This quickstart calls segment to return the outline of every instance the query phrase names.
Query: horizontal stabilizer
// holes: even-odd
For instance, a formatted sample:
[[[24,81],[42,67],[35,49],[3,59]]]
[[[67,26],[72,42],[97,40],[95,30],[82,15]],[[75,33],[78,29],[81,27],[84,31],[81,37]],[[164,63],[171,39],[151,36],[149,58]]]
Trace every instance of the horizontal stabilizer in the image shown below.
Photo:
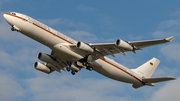
[[[173,80],[177,79],[176,78],[170,77],[159,77],[157,78],[143,78],[142,81],[144,81],[146,83],[154,83],[166,81]]]

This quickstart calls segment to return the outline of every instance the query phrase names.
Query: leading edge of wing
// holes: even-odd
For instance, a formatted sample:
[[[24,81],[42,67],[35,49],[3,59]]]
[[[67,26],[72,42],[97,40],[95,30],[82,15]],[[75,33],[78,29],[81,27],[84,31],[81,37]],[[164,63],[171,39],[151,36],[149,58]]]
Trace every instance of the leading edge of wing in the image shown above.
[[[168,42],[170,42],[176,37],[173,36],[163,39],[152,40],[138,41],[130,42],[128,43],[132,44],[137,47],[140,48],[151,46],[161,44]]]
[[[172,36],[171,37],[164,39],[150,40],[138,41],[130,42],[127,43],[132,44],[137,47],[137,46],[144,45],[148,43],[150,44],[148,46],[160,44],[168,42],[170,42],[176,37]],[[88,44],[95,47],[101,47],[101,48],[105,47],[109,47],[109,48],[113,46],[116,46],[115,43],[99,43],[95,44]]]
[[[162,41],[163,40],[167,42],[170,42],[176,37],[173,36],[163,39],[150,40],[138,41],[128,42],[131,43],[136,43],[143,42],[156,41]]]

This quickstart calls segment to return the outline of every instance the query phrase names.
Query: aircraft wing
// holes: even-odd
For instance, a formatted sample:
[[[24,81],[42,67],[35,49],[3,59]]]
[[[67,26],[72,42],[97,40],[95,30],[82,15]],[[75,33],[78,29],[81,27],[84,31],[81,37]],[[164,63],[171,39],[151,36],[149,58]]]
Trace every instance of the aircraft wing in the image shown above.
[[[124,55],[126,54],[123,52],[131,51],[135,52],[135,50],[141,50],[141,48],[142,48],[155,45],[161,44],[172,41],[175,37],[174,36],[164,39],[153,40],[141,41],[130,42],[126,42],[127,44],[133,47],[133,50],[129,50],[127,47],[123,48],[124,47],[119,47],[117,44],[117,40],[116,43],[110,43],[94,44],[90,44],[90,46],[95,48],[97,52],[94,52],[93,55],[99,54],[104,56],[107,55],[112,55],[114,58],[114,54],[119,53],[123,54]]]
[[[176,37],[173,36],[165,39],[153,40],[143,41],[129,42],[131,44],[135,46],[135,47],[142,48],[146,47],[160,44],[168,42],[170,42]]]
[[[173,36],[171,37],[164,39],[153,40],[141,41],[130,42],[124,41],[120,39],[119,39],[114,43],[106,43],[94,44],[90,44],[79,42],[76,44],[68,45],[68,47],[72,48],[70,49],[77,53],[84,57],[88,55],[88,62],[90,62],[107,55],[111,55],[111,56],[115,57],[114,54],[120,53],[124,55],[125,55],[125,52],[131,51],[135,53],[136,50],[141,50],[141,48],[142,48],[155,45],[161,44],[172,41],[175,37]],[[81,49],[79,48],[77,47],[81,47]]]
[[[52,63],[46,63],[46,66],[50,67],[52,71],[57,71],[61,73],[61,70],[65,71],[65,68],[69,66],[69,63],[65,60],[61,59],[56,53],[52,51],[50,57],[54,59],[55,60],[57,61],[53,63],[53,66]]]

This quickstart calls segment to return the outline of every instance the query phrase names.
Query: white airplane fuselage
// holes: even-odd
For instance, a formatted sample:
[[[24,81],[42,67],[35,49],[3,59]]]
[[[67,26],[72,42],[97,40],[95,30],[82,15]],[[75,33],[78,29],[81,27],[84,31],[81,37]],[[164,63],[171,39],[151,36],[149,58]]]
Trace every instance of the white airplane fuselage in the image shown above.
[[[67,44],[72,45],[77,43],[78,42],[74,40],[51,28],[30,17],[27,16],[19,13],[11,14],[13,13],[6,13],[5,12],[4,17],[8,23],[12,26],[15,26],[19,31],[20,32],[25,35],[43,44],[59,54],[59,57],[61,57],[66,60],[76,61],[82,58],[83,58],[83,54],[78,54],[74,51],[72,50],[68,47],[62,46],[65,44]],[[141,76],[134,72],[132,70],[125,67],[111,59],[104,57],[105,58],[100,58],[92,62],[92,66],[95,71],[105,76],[115,80],[133,84],[136,85],[140,85],[138,86],[144,85],[144,83]]]

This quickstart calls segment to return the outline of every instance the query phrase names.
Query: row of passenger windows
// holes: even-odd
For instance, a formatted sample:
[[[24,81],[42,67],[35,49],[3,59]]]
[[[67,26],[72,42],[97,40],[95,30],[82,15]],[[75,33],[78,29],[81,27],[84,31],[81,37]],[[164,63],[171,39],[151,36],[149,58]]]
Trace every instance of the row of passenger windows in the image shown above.
[[[50,28],[44,24],[32,18],[25,15],[19,14],[17,12],[17,14],[14,12],[10,12],[10,14],[18,16],[27,20],[28,20],[28,22],[37,24],[39,26],[57,35],[65,39],[69,39],[68,41],[70,41],[74,43],[76,42],[73,40],[72,40],[68,37],[64,35],[60,35],[62,34],[57,31],[51,28]]]

